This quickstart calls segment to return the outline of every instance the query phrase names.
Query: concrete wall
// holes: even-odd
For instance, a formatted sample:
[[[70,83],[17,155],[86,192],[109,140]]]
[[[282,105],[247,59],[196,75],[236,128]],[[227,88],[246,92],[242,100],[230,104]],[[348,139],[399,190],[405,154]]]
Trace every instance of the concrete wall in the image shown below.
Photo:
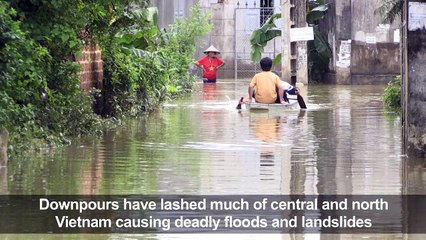
[[[292,44],[296,44],[297,61],[296,64],[296,79],[293,78],[290,83],[296,85],[296,82],[300,82],[304,84],[308,84],[307,57],[308,53],[307,48],[307,41],[299,41]],[[296,0],[295,3],[295,7],[294,11],[295,15],[294,22],[295,23],[294,27],[298,28],[307,27],[308,25],[306,21],[306,0]]]
[[[239,0],[235,0],[213,1],[203,0],[203,6],[212,11],[212,17],[213,29],[211,34],[206,39],[208,43],[206,47],[211,44],[217,47],[221,52],[221,58],[225,61],[225,65],[218,73],[218,78],[232,78],[235,76],[236,60],[237,59],[239,78],[251,78],[259,69],[258,63],[253,63],[249,56],[251,48],[249,42],[251,31],[247,30],[254,26],[259,27],[260,16],[253,17],[260,13],[260,0],[245,1]],[[268,56],[272,58],[281,52],[281,40],[278,36],[274,41],[270,41],[264,49],[263,57]],[[279,0],[274,0],[274,12],[280,11]],[[200,53],[196,57],[200,57],[204,54]],[[278,67],[274,70],[279,70]]]
[[[158,8],[159,12],[158,24],[160,28],[164,28],[173,23],[174,23],[176,17],[183,17],[188,16],[190,11],[190,7],[197,3],[199,1],[195,0],[153,0],[152,5]]]
[[[368,44],[356,41],[352,43],[351,50],[352,48],[351,60],[352,64],[351,69],[351,84],[386,84],[396,75],[400,74],[399,55],[399,44],[385,43]]]
[[[359,0],[355,1],[347,0],[330,0],[331,5],[326,17],[320,25],[322,32],[326,34],[333,51],[333,59],[330,64],[330,81],[339,84],[380,84],[387,83],[395,75],[400,74],[399,59],[399,43],[394,41],[396,35],[399,30],[398,21],[392,25],[384,25],[380,23],[380,15],[374,11],[381,5],[381,0]]]
[[[156,6],[157,7],[159,12],[158,19],[158,25],[160,28],[164,28],[173,23],[174,21],[175,16],[174,13],[174,5],[169,2],[171,2],[170,0],[166,2],[164,1],[152,1],[154,6]]]
[[[220,57],[224,60],[225,66],[218,71],[218,78],[234,78],[234,54],[235,50],[234,46],[235,36],[234,32],[235,28],[234,12],[234,4],[237,4],[233,1],[227,1],[222,3],[214,3],[209,6],[212,12],[212,19],[213,29],[206,44],[205,49],[209,45],[213,45],[221,51]],[[199,54],[199,58],[205,54]]]
[[[327,38],[333,52],[333,57],[330,62],[330,73],[327,80],[331,83],[342,84],[350,84],[351,47],[351,18],[352,20],[351,11],[351,0],[329,0],[330,6],[329,10],[324,19],[320,21],[320,30]]]
[[[410,155],[426,158],[426,71],[426,16],[426,3],[419,3],[412,9],[406,7],[404,16],[408,25],[408,29],[404,27],[404,34],[407,38],[407,42],[403,45],[404,49],[403,94],[403,124],[404,146],[407,154]],[[421,21],[414,21],[420,16]],[[412,22],[408,16],[414,17]],[[408,9],[410,15],[406,14]],[[409,0],[409,5],[413,2]]]

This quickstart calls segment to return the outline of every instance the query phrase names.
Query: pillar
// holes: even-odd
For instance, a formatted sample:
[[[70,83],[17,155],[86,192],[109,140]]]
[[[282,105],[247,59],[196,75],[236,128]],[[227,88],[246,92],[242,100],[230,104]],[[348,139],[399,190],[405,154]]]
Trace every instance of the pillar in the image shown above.
[[[403,132],[404,150],[407,155],[417,157],[426,158],[426,97],[426,68],[424,67],[426,62],[426,3],[410,1],[405,1],[404,14],[403,18],[405,22],[403,32],[403,59],[404,64],[403,69],[402,103],[403,113]]]

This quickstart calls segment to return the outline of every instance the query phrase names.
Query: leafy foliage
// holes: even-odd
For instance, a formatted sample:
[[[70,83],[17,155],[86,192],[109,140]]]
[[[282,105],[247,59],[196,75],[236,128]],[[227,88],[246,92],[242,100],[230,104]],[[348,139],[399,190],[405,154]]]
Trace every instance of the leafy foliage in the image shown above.
[[[401,105],[401,76],[399,75],[394,78],[394,79],[390,81],[384,91],[383,102],[390,106],[396,107],[400,107]]]
[[[251,59],[254,61],[260,61],[262,52],[264,52],[264,48],[269,41],[282,34],[281,29],[278,28],[274,22],[277,19],[281,19],[281,14],[277,13],[272,15],[264,24],[264,25],[257,29],[252,33],[250,38],[251,50]],[[274,60],[275,63],[279,62],[281,55],[278,56]]]
[[[323,0],[317,0],[315,1],[307,1],[307,13],[306,20],[308,24],[317,24],[317,20],[318,21],[324,17],[328,10],[328,6],[330,5]]]
[[[403,0],[382,0],[381,3],[382,3],[380,7],[374,11],[376,12],[374,13],[378,13],[380,14],[382,23],[392,24],[398,16],[401,16],[403,10],[404,2]]]
[[[191,10],[189,19],[177,19],[175,23],[166,29],[158,29],[156,20],[157,11],[151,8],[141,10],[137,9],[130,11],[111,24],[119,21],[127,24],[119,30],[112,32],[101,44],[104,54],[104,95],[106,105],[102,114],[109,116],[120,116],[124,114],[136,114],[141,111],[151,110],[161,102],[173,95],[188,91],[192,88],[194,77],[189,74],[189,65],[194,61],[193,57],[197,39],[210,31],[211,27],[208,21],[209,14],[202,12],[200,7],[196,5]]]
[[[183,91],[185,91],[192,87],[192,84],[194,80],[194,76],[189,75],[188,68],[194,61],[193,57],[195,53],[196,49],[198,38],[206,34],[211,31],[212,27],[211,23],[209,22],[210,14],[202,12],[200,5],[196,5],[191,8],[191,13],[189,19],[177,19],[175,23],[167,28],[165,36],[166,40],[163,46],[158,53],[166,59],[166,69],[170,74],[169,78],[172,82],[169,83],[176,87],[181,86]]]
[[[323,37],[318,28],[318,26],[313,26],[314,34],[314,41],[308,41],[307,45],[308,51],[308,71],[309,79],[312,83],[316,83],[321,82],[324,75],[328,68],[329,62],[332,56],[332,51],[326,39]]]
[[[167,31],[158,29],[156,25],[158,14],[156,8],[148,8],[148,0],[95,0],[91,1],[71,0],[11,0],[0,2],[0,126],[8,129],[10,133],[10,146],[17,151],[22,148],[31,147],[33,140],[55,144],[68,143],[70,137],[85,134],[98,133],[105,121],[93,113],[92,108],[93,98],[81,92],[78,74],[80,67],[75,61],[84,44],[98,44],[103,50],[105,90],[97,96],[104,103],[103,115],[118,117],[151,109],[169,96],[188,90],[192,85],[188,70],[194,52],[195,40],[209,30],[208,16],[196,6],[190,19],[180,20]]]
[[[65,133],[73,124],[86,121],[80,118],[77,123],[73,117],[74,113],[79,111],[90,110],[90,105],[84,106],[84,98],[77,87],[77,91],[72,91],[72,87],[67,80],[75,80],[78,84],[78,79],[75,74],[78,69],[73,64],[58,64],[48,46],[44,46],[32,38],[25,28],[24,23],[17,20],[21,14],[9,6],[4,2],[0,2],[0,24],[1,31],[0,56],[0,96],[0,126],[8,129],[10,133],[10,147],[16,151],[20,149],[29,147],[28,140],[36,138],[49,142],[64,142],[69,135]],[[78,134],[88,129],[78,124],[73,134]],[[59,81],[53,81],[56,76],[66,85],[61,85]],[[72,94],[80,94],[76,100]],[[66,96],[62,90],[69,91]],[[62,121],[57,121],[58,117]]]
[[[309,81],[312,83],[316,83],[321,82],[325,73],[328,69],[329,62],[332,56],[332,51],[327,41],[324,37],[319,30],[318,26],[318,22],[325,16],[328,10],[329,4],[327,4],[322,0],[315,1],[307,1],[307,14],[306,18],[309,25],[313,27],[314,33],[314,40],[307,43],[308,53],[308,71]]]

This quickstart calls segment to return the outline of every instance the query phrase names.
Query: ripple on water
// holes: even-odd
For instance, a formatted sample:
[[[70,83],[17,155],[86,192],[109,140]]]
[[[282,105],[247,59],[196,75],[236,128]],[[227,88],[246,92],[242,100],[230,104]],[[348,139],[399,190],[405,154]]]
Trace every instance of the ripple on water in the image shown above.
[[[380,100],[383,87],[357,86],[311,86],[301,89],[309,108],[305,111],[296,111],[279,114],[260,114],[234,110],[239,98],[246,95],[247,87],[241,87],[241,83],[224,81],[213,86],[197,85],[198,90],[191,96],[168,103],[159,111],[134,120],[123,126],[107,133],[100,143],[86,143],[68,147],[61,152],[50,157],[50,161],[39,159],[30,164],[12,167],[7,170],[14,176],[8,187],[12,192],[29,192],[78,193],[86,189],[101,193],[156,193],[194,192],[207,194],[244,192],[259,193],[283,193],[281,189],[287,189],[288,193],[328,192],[341,194],[362,192],[366,188],[370,193],[378,192],[400,193],[402,186],[400,139],[399,115],[384,110]],[[58,172],[57,177],[51,172]]]

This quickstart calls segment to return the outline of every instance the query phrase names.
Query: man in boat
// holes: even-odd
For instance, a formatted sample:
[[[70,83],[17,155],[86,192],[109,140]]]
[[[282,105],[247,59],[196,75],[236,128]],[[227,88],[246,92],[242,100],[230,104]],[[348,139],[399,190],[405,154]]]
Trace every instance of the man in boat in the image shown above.
[[[285,102],[289,103],[289,98],[288,100],[287,94],[292,95],[299,95],[300,98],[300,89],[292,85],[285,81],[281,80],[280,79],[283,90],[283,98]],[[271,71],[275,74],[279,77],[279,73],[275,71]]]
[[[224,65],[224,64],[223,60],[219,58],[220,51],[217,49],[212,45],[204,51],[204,54],[206,54],[206,56],[202,58],[195,62],[195,65],[199,67],[203,70],[203,75],[202,75],[204,84],[205,83],[216,83],[216,78],[217,70]]]
[[[259,103],[269,104],[278,103],[285,104],[283,96],[283,90],[280,78],[275,74],[270,71],[272,66],[272,59],[268,57],[260,59],[260,64],[262,72],[256,74],[252,79],[249,85],[248,89],[249,97],[243,101],[250,104],[254,95],[254,97],[256,102]],[[256,88],[256,91],[253,89]]]

